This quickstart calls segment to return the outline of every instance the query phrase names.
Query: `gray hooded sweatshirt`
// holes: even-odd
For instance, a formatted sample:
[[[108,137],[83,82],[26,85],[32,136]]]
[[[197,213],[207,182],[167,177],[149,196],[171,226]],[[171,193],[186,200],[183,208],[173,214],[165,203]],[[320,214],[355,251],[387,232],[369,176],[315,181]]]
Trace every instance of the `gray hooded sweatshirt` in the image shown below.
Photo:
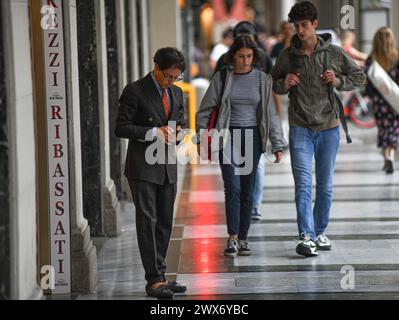
[[[229,129],[231,110],[230,100],[229,98],[232,85],[233,71],[228,71],[226,76],[224,89],[222,98],[220,99],[222,88],[221,73],[219,70],[212,79],[209,87],[201,103],[196,115],[196,122],[197,142],[200,142],[201,129],[207,129],[209,121],[213,108],[220,103],[219,114],[217,120],[216,126],[211,135],[213,139],[219,136],[223,137],[223,146],[213,142],[211,148],[212,153],[217,152],[224,147],[228,140],[226,135],[228,135]],[[281,121],[273,103],[271,103],[272,89],[272,77],[261,71],[254,69],[254,71],[261,79],[261,102],[258,107],[256,116],[262,144],[262,152],[266,152],[266,145],[269,138],[272,145],[272,152],[274,153],[279,150],[282,150],[285,143],[281,126]]]
[[[295,35],[289,48],[284,49],[279,56],[273,69],[271,74],[274,80],[273,89],[278,94],[285,94],[289,93],[290,102],[289,107],[289,122],[291,126],[296,126],[305,127],[317,131],[333,128],[339,125],[338,113],[338,104],[335,97],[330,97],[326,83],[320,77],[325,70],[326,66],[326,54],[328,49],[330,56],[330,69],[334,71],[338,80],[336,89],[340,91],[346,91],[364,85],[366,81],[366,76],[362,70],[357,66],[355,62],[348,57],[342,48],[331,44],[331,34],[318,35],[318,43],[313,53],[309,56],[300,50],[300,39]],[[288,73],[299,73],[300,83],[295,90],[291,89],[288,93],[284,87],[284,79]]]

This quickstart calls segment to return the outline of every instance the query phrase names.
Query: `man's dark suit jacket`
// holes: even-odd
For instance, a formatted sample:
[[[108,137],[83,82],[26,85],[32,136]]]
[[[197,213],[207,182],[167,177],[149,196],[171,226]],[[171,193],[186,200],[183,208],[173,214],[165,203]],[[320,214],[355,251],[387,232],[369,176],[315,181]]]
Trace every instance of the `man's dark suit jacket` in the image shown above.
[[[172,103],[171,114],[168,120],[166,117],[161,97],[150,74],[143,78],[126,86],[120,98],[115,133],[117,137],[129,139],[129,143],[128,148],[124,174],[130,180],[136,180],[145,181],[157,184],[174,183],[177,181],[177,164],[150,164],[145,161],[145,149],[153,143],[145,141],[146,133],[154,127],[159,127],[166,126],[168,121],[176,121],[178,125],[183,127],[184,123],[183,97],[181,89],[176,86],[171,86],[169,93]]]

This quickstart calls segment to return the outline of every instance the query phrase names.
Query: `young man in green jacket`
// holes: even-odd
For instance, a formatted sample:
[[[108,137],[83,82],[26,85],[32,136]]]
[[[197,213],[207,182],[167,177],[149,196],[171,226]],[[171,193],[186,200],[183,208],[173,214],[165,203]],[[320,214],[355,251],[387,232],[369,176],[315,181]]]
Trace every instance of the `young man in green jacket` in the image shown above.
[[[293,38],[290,47],[286,49],[280,54],[272,71],[272,76],[274,81],[273,88],[277,94],[289,94],[289,113],[290,135],[289,142],[293,175],[295,183],[295,197],[297,213],[297,218],[300,240],[296,248],[297,253],[304,256],[318,256],[318,250],[331,250],[331,244],[325,233],[329,220],[329,214],[332,201],[333,173],[340,140],[339,123],[339,110],[338,103],[333,91],[333,87],[340,91],[351,90],[365,83],[366,77],[362,70],[343,52],[342,48],[332,45],[330,34],[316,35],[316,29],[318,25],[318,13],[312,2],[304,1],[294,5],[289,14],[289,22],[294,24],[296,34]],[[316,190],[315,204],[312,211],[312,165],[313,157],[315,158]]]

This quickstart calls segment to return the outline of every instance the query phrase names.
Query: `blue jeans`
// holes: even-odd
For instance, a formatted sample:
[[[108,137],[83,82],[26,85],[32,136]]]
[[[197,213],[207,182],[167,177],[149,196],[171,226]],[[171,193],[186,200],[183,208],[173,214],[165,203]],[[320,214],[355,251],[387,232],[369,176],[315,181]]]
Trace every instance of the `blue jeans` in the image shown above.
[[[239,240],[246,240],[251,222],[251,218],[253,206],[253,195],[255,184],[256,171],[260,157],[262,152],[261,147],[261,139],[258,127],[242,128],[232,127],[229,129],[233,138],[232,130],[240,130],[241,148],[240,152],[243,156],[245,153],[245,143],[253,143],[252,154],[246,155],[246,160],[250,161],[253,169],[247,174],[238,174],[236,168],[241,166],[230,159],[232,159],[233,147],[229,150],[224,150],[219,153],[219,159],[224,185],[226,214],[227,230],[229,235],[238,235]],[[245,142],[244,129],[253,130],[253,140]],[[232,138],[231,146],[235,143]]]
[[[256,173],[255,185],[253,206],[255,208],[259,208],[262,202],[263,197],[263,193],[265,174],[265,158],[263,153],[260,158]]]
[[[329,221],[329,214],[332,201],[333,176],[335,165],[336,156],[338,151],[340,138],[339,127],[322,131],[314,131],[305,128],[292,126],[290,129],[290,140],[289,144],[291,157],[291,163],[295,184],[295,198],[297,213],[297,219],[299,234],[300,238],[310,237],[313,241],[316,237],[324,233]],[[316,197],[312,215],[312,167],[313,155],[315,159],[316,187]]]

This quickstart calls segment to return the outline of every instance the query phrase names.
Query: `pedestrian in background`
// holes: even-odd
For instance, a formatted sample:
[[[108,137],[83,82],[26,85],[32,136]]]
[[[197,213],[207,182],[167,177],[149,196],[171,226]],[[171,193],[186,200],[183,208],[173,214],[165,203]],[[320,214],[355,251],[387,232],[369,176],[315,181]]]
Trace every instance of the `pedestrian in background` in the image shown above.
[[[233,29],[230,27],[223,32],[222,36],[222,40],[221,42],[216,44],[211,51],[210,55],[210,59],[209,61],[212,71],[215,71],[217,63],[221,56],[227,52],[232,44],[234,40],[233,35]]]
[[[284,141],[279,117],[272,102],[272,77],[253,67],[259,57],[257,45],[249,35],[242,35],[236,37],[226,56],[229,67],[223,87],[222,71],[218,71],[214,76],[201,104],[196,116],[196,124],[197,136],[201,135],[201,130],[207,129],[209,120],[214,106],[219,105],[219,111],[216,128],[220,132],[229,132],[231,140],[223,139],[223,145],[220,151],[218,143],[215,147],[219,153],[219,160],[224,184],[227,228],[229,236],[224,252],[226,256],[233,257],[240,255],[251,255],[251,250],[247,238],[251,222],[251,216],[253,205],[253,193],[255,185],[255,176],[260,156],[266,151],[267,140],[271,141],[273,152],[278,163],[281,159]],[[245,155],[245,167],[251,168],[249,173],[240,171],[243,165],[237,162],[237,156]],[[251,154],[245,154],[250,143]],[[247,134],[252,135],[253,139],[246,139]],[[197,141],[202,141],[200,137]]]
[[[351,58],[361,67],[365,67],[365,62],[367,58],[368,57],[366,53],[360,51],[355,48],[356,39],[356,35],[354,31],[350,30],[346,30],[342,32],[341,37],[341,45],[343,49],[349,56]]]
[[[392,174],[394,171],[395,155],[398,147],[399,135],[399,116],[384,98],[384,93],[375,87],[370,80],[366,87],[365,95],[371,98],[374,108],[374,113],[378,129],[378,140],[377,144],[378,148],[382,148],[382,152],[384,159],[384,164],[383,169],[388,174]],[[372,52],[366,63],[366,73],[374,60],[377,61],[381,66],[396,83],[399,84],[399,55],[396,46],[396,39],[391,29],[387,27],[383,27],[378,30],[374,36]]]

